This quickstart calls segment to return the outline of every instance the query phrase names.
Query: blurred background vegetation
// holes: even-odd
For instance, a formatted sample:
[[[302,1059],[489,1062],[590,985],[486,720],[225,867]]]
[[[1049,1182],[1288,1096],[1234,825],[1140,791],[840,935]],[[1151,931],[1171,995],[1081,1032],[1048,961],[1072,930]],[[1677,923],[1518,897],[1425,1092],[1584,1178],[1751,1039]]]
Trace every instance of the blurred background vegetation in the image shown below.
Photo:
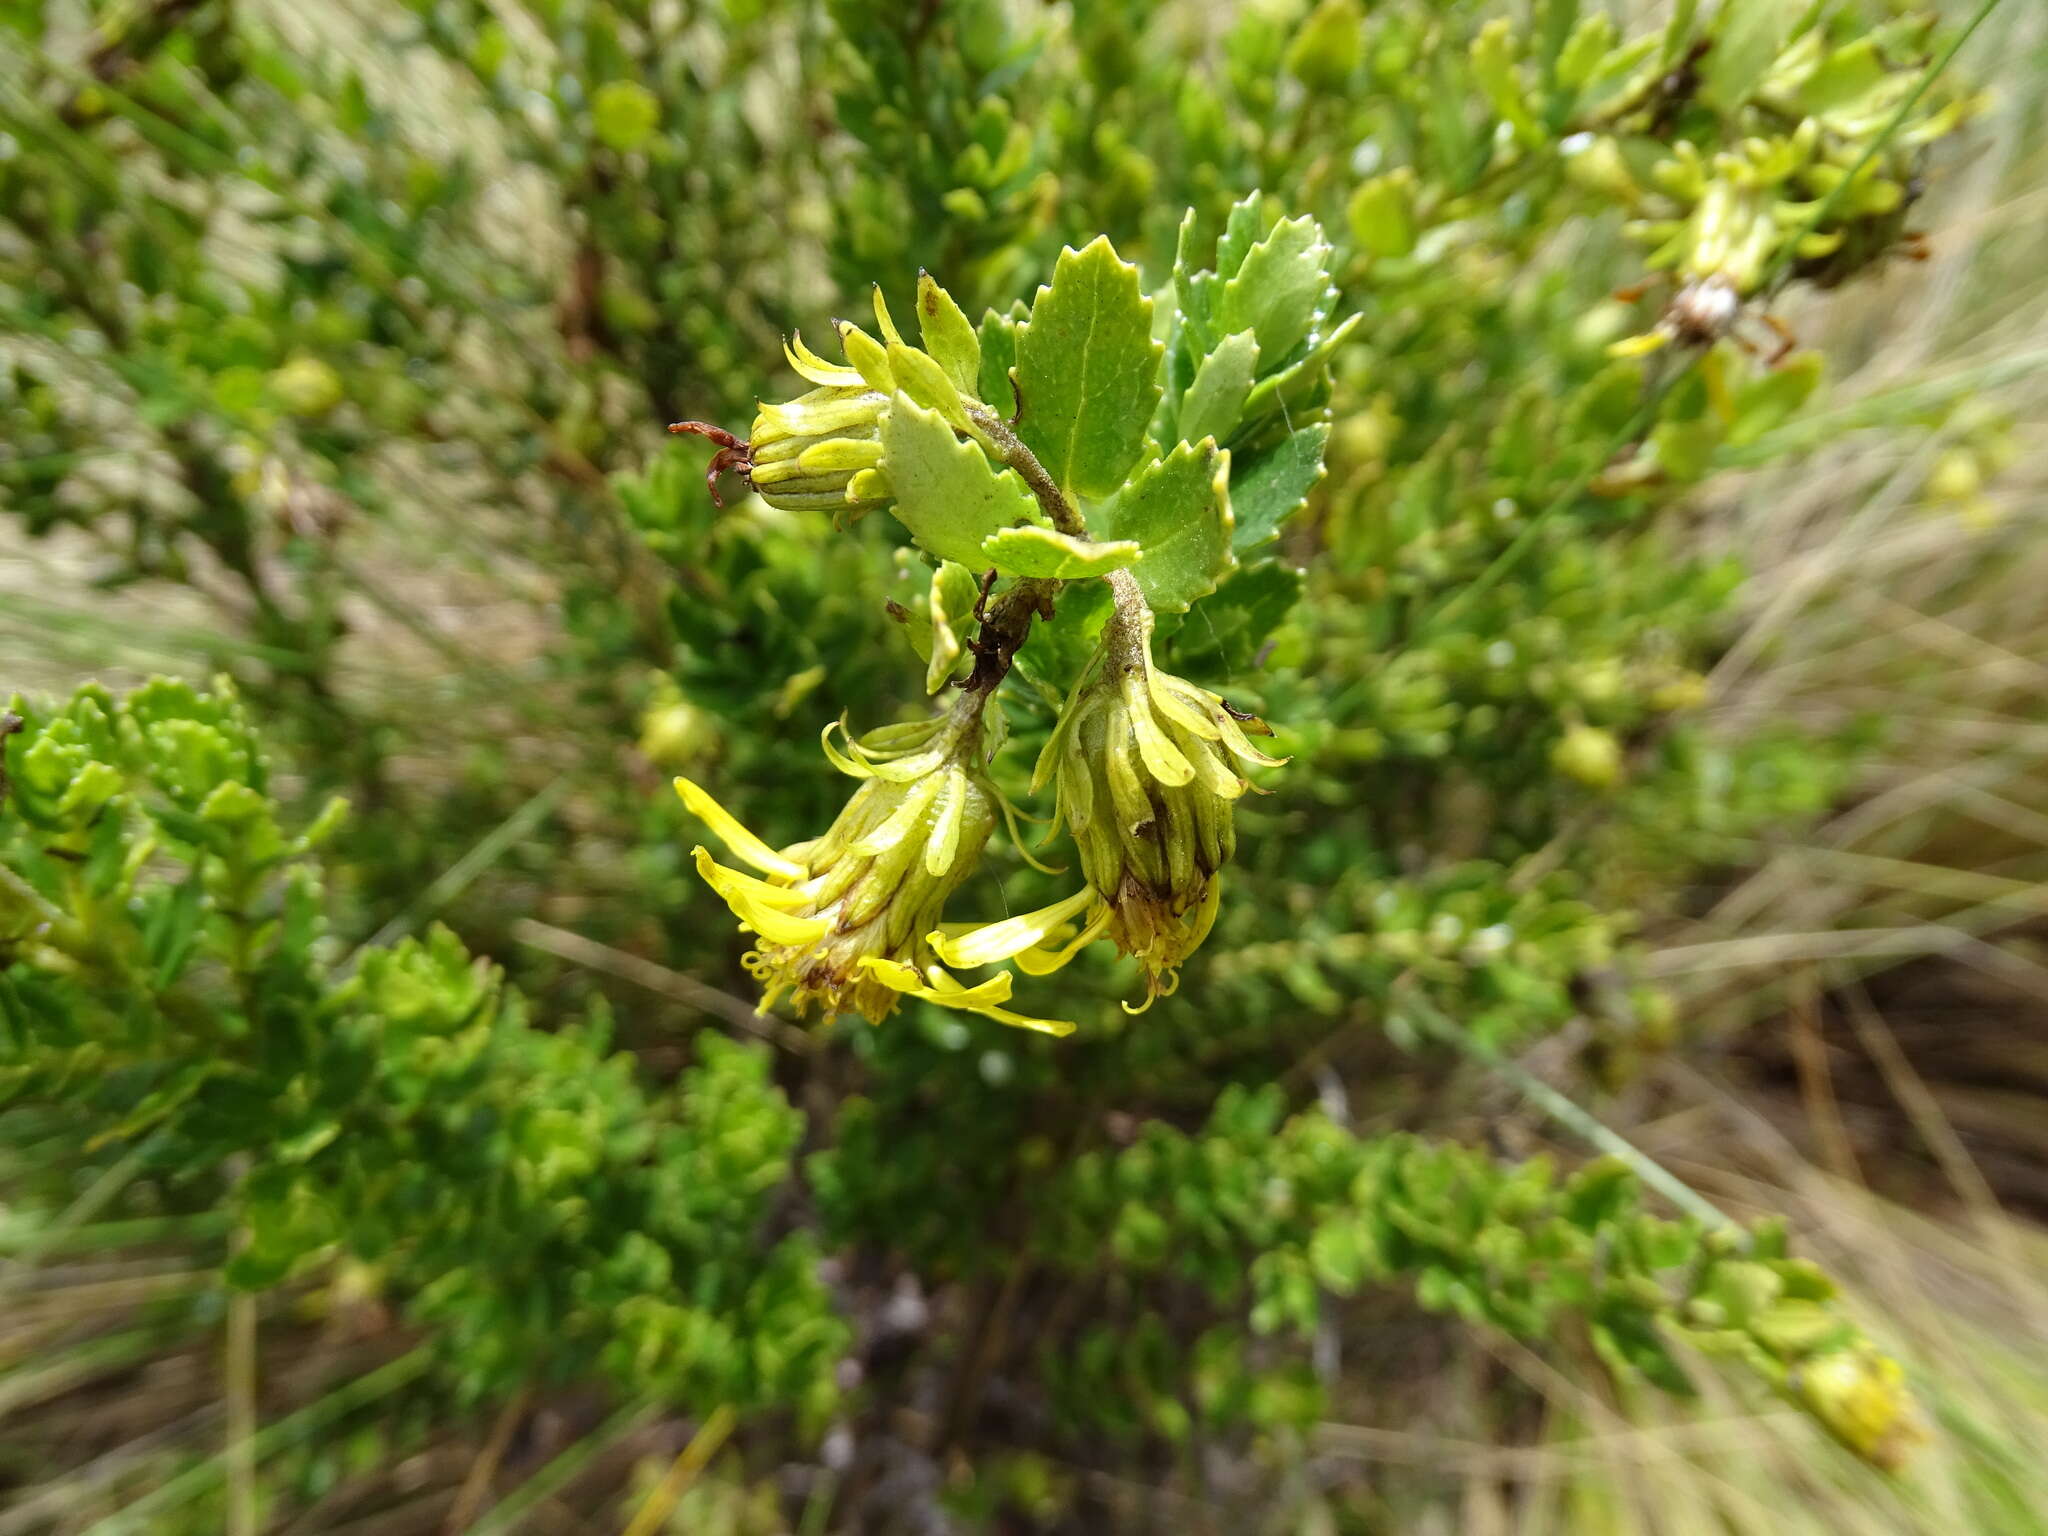
[[[2048,612],[2041,528],[2048,25],[2037,6],[1885,4],[1023,0],[0,0],[0,679],[17,691],[0,855],[0,1532],[630,1531],[2013,1532],[2048,1530],[2048,1011]],[[1104,233],[1164,291],[1186,209],[1208,242],[1252,191],[1325,225],[1350,336],[1332,361],[1327,474],[1280,541],[1169,640],[1171,665],[1274,720],[1293,763],[1247,806],[1221,918],[1177,995],[1130,1019],[1131,970],[1091,956],[1048,985],[1080,1033],[1054,1042],[913,1005],[879,1028],[758,1019],[726,915],[694,878],[668,776],[687,771],[778,844],[816,831],[844,797],[814,738],[842,710],[868,726],[923,709],[922,669],[889,609],[928,590],[900,528],[711,503],[674,418],[744,423],[790,387],[780,341],[936,274],[974,315],[1028,301],[1061,247]],[[968,890],[992,917],[1065,892],[1005,854]],[[1748,305],[1732,334],[1686,328],[1682,285],[1725,273]],[[1021,784],[1052,710],[1016,687],[1004,781]],[[1731,187],[1763,201],[1755,254],[1714,246]],[[1916,1408],[1864,1417],[1880,1350],[1902,1362]],[[1757,170],[1798,141],[1834,176]],[[1840,239],[1800,246],[1811,208]]]

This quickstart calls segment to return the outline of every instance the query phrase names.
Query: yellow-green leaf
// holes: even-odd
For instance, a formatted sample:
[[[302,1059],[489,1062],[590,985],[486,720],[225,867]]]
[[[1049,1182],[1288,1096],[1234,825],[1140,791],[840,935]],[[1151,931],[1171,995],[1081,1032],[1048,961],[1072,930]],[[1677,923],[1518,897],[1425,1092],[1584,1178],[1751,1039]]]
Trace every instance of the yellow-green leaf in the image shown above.
[[[1180,612],[1213,590],[1234,563],[1230,548],[1232,521],[1229,482],[1230,455],[1208,437],[1199,444],[1180,444],[1164,458],[1145,466],[1115,500],[1098,509],[1097,520],[1104,538],[1135,540],[1144,550],[1132,573],[1155,610]]]
[[[974,442],[962,440],[942,416],[917,404],[900,391],[893,396],[881,429],[886,466],[895,497],[890,508],[921,547],[938,557],[972,567],[986,563],[980,546],[989,535],[1013,523],[1031,520],[1038,504],[1015,472],[994,468]]]
[[[1141,557],[1140,545],[1129,541],[1094,542],[1075,538],[1041,526],[1027,525],[1001,529],[982,542],[982,555],[1007,576],[1061,579],[1078,579],[1103,576],[1112,570],[1130,567]]]
[[[1141,293],[1137,268],[1120,260],[1106,238],[1098,238],[1082,251],[1062,250],[1050,285],[1039,289],[1028,322],[1018,328],[1015,371],[1023,400],[1019,434],[1062,488],[1092,498],[1116,493],[1142,451],[1147,427],[1158,402],[1160,345],[1152,339],[1152,302]]]

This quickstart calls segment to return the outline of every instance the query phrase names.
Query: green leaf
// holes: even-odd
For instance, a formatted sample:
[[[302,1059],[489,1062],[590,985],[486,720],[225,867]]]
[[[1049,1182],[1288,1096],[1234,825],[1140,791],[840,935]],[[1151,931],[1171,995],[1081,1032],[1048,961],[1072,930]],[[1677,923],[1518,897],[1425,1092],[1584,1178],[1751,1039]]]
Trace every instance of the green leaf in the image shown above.
[[[1108,585],[1100,580],[1071,584],[1058,591],[1053,618],[1035,623],[1027,644],[1016,653],[1016,668],[1037,686],[1048,702],[1057,707],[1072,689],[1094,653],[1114,602]]]
[[[1206,353],[1217,341],[1213,325],[1212,313],[1218,282],[1212,272],[1196,269],[1194,251],[1197,235],[1197,221],[1194,208],[1185,212],[1179,228],[1174,269],[1174,289],[1183,331],[1181,350],[1185,352],[1191,339],[1194,353]]]
[[[1159,399],[1158,365],[1161,349],[1151,336],[1152,302],[1140,293],[1138,268],[1120,260],[1105,236],[1079,252],[1063,249],[1051,284],[1039,289],[1029,321],[1018,330],[1016,369],[1024,406],[1018,432],[1057,483],[1071,492],[1096,498],[1117,492],[1142,450],[1146,429]]]
[[[951,679],[965,650],[961,637],[979,596],[979,584],[973,572],[954,562],[943,560],[935,571],[908,548],[896,551],[897,573],[891,584],[887,611],[903,628],[918,658],[926,664],[927,693],[936,693]]]
[[[980,354],[978,396],[985,403],[1003,413],[1011,411],[1014,405],[1014,392],[1010,374],[1016,363],[1018,323],[1026,314],[1020,303],[1013,305],[1010,315],[999,314],[992,309],[985,313],[979,329]]]
[[[1324,475],[1323,453],[1331,429],[1321,422],[1293,434],[1273,448],[1240,463],[1230,485],[1236,522],[1232,540],[1235,553],[1245,554],[1276,537],[1283,522],[1304,505],[1308,494]]]
[[[1734,111],[1752,93],[1780,51],[1797,12],[1781,0],[1725,0],[1715,18],[1712,46],[1700,63],[1700,101],[1722,112]]]
[[[1517,65],[1519,47],[1515,24],[1506,17],[1495,17],[1485,25],[1471,43],[1470,54],[1474,74],[1493,109],[1509,124],[1517,141],[1527,148],[1541,143],[1542,135],[1529,108]]]
[[[1207,437],[1199,445],[1180,444],[1166,457],[1147,465],[1113,501],[1098,509],[1097,518],[1103,538],[1135,540],[1144,550],[1132,573],[1154,609],[1179,613],[1210,592],[1232,564],[1231,537],[1230,455]]]
[[[1323,1286],[1341,1296],[1352,1295],[1366,1278],[1370,1263],[1370,1240],[1362,1222],[1355,1216],[1341,1214],[1319,1224],[1312,1233],[1309,1248],[1309,1260],[1318,1280]]]
[[[1246,673],[1256,665],[1260,650],[1297,604],[1304,584],[1300,570],[1283,562],[1270,559],[1239,567],[1179,625],[1171,640],[1171,669],[1194,678],[1223,682]]]
[[[1347,218],[1353,238],[1364,250],[1377,257],[1397,258],[1407,256],[1415,249],[1418,233],[1415,200],[1416,177],[1411,167],[1402,167],[1359,183],[1347,207]]]
[[[1037,503],[1014,471],[995,469],[974,443],[960,439],[940,414],[920,407],[899,391],[893,398],[880,430],[886,465],[895,496],[891,509],[921,547],[940,558],[971,566],[983,561],[981,544],[991,534],[1008,525],[1032,519]]]
[[[1256,336],[1261,356],[1277,367],[1307,338],[1327,312],[1334,295],[1327,270],[1331,249],[1315,220],[1306,216],[1277,224],[1271,234],[1248,253],[1239,272],[1223,287],[1217,321],[1226,334],[1250,328]]]
[[[1218,278],[1226,282],[1236,277],[1263,229],[1263,194],[1255,191],[1232,207],[1227,219],[1225,233],[1218,239],[1213,270]]]
[[[985,558],[1007,576],[1059,579],[1077,579],[1107,575],[1108,571],[1129,567],[1141,557],[1140,545],[1130,541],[1093,542],[1075,538],[1041,526],[1029,525],[998,530],[983,541],[981,548]]]
[[[940,364],[960,392],[971,395],[978,389],[981,364],[981,344],[974,328],[953,298],[928,274],[920,272],[917,300],[923,350]]]
[[[1327,358],[1348,339],[1363,317],[1356,313],[1349,315],[1290,366],[1259,380],[1247,399],[1237,437],[1249,437],[1253,427],[1274,422],[1300,424],[1329,400],[1330,388]]]
[[[1225,338],[1201,363],[1181,402],[1178,429],[1179,441],[1196,443],[1206,436],[1222,441],[1237,424],[1256,372],[1260,348],[1252,332],[1242,331]]]
[[[1784,425],[1810,397],[1821,379],[1822,363],[1820,353],[1810,352],[1797,354],[1743,386],[1736,395],[1734,419],[1726,435],[1729,447],[1741,447]]]

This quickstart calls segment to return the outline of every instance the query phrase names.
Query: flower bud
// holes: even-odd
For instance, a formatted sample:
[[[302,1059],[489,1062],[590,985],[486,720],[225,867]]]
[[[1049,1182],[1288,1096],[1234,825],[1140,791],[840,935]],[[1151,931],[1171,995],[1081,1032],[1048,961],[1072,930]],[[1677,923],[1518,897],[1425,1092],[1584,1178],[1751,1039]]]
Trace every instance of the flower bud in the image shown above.
[[[863,385],[823,385],[785,404],[761,403],[752,427],[746,471],[747,482],[769,505],[788,510],[868,511],[884,498],[863,498],[851,492],[854,476],[881,464],[880,426],[888,397]]]
[[[1574,723],[1553,745],[1550,755],[1552,766],[1559,772],[1594,789],[1611,789],[1620,782],[1624,766],[1621,744],[1611,733],[1598,727]]]
[[[906,994],[1052,1034],[1068,1033],[1072,1024],[1025,1018],[1003,1009],[1013,981],[1007,972],[969,989],[938,967],[928,935],[938,928],[944,903],[975,868],[1003,802],[980,768],[984,695],[961,694],[950,712],[932,719],[875,731],[839,752],[826,732],[826,754],[840,770],[863,781],[824,835],[775,851],[744,827],[698,785],[683,777],[674,782],[684,802],[758,877],[721,865],[701,845],[693,850],[697,870],[759,941],[743,962],[764,988],[763,1011],[788,992],[801,1015],[815,1002],[828,1019],[851,1011],[879,1024]]]
[[[886,483],[879,472],[883,457],[879,434],[889,399],[850,367],[833,365],[811,352],[797,335],[784,349],[791,367],[816,387],[785,403],[760,402],[748,441],[706,422],[671,423],[670,432],[706,436],[720,447],[707,468],[707,486],[716,505],[718,479],[726,469],[737,469],[753,491],[772,506],[789,511],[827,510],[856,518],[887,501]]]
[[[1885,1470],[1897,1470],[1926,1436],[1898,1362],[1866,1343],[1835,1351],[1800,1365],[1793,1379],[1797,1396],[1829,1432],[1860,1457]]]

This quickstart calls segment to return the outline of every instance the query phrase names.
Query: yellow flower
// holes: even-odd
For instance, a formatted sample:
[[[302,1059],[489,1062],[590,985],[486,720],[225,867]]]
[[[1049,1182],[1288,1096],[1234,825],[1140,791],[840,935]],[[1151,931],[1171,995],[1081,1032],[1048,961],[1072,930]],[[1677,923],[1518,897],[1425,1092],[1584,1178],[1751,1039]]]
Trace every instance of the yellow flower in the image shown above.
[[[970,988],[945,973],[929,941],[948,898],[973,870],[1005,804],[980,767],[984,696],[962,693],[950,711],[927,721],[880,729],[838,751],[826,730],[825,751],[837,768],[863,781],[823,837],[773,850],[688,778],[674,781],[684,802],[756,876],[722,865],[701,845],[692,851],[699,873],[759,941],[744,962],[763,987],[762,1009],[791,993],[800,1014],[816,1003],[828,1018],[853,1011],[878,1024],[906,995],[1058,1036],[1072,1032],[1072,1023],[1021,1016],[1005,1008],[1014,979],[1006,972]]]
[[[1926,1435],[1905,1382],[1904,1373],[1897,1361],[1864,1342],[1800,1365],[1793,1381],[1798,1396],[1837,1439],[1864,1459],[1885,1470],[1898,1470]]]
[[[940,931],[931,940],[945,963],[964,967],[1009,959],[1034,976],[1056,969],[1096,938],[1105,936],[1142,964],[1149,1001],[1176,989],[1180,965],[1205,940],[1219,908],[1221,869],[1234,852],[1233,802],[1251,787],[1232,764],[1279,765],[1251,744],[1246,730],[1270,735],[1263,723],[1235,712],[1217,695],[1155,668],[1150,655],[1150,615],[1122,634],[1114,622],[1103,652],[1071,696],[1040,759],[1033,788],[1057,780],[1057,814],[1074,832],[1086,885],[1079,893],[1047,908],[961,933]]]

